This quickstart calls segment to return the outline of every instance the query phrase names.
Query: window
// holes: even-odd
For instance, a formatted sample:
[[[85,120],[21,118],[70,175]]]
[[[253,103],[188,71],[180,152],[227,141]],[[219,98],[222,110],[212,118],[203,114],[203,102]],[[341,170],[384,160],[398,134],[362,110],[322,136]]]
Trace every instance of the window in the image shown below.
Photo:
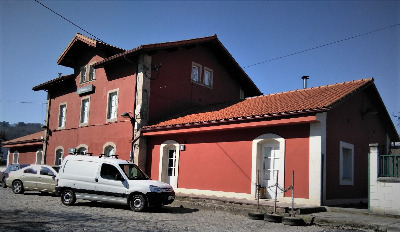
[[[55,173],[47,167],[41,167],[40,171],[40,175],[42,175],[55,176]]]
[[[80,72],[80,82],[82,83],[86,82],[86,73],[87,69],[86,66],[82,66],[84,67],[81,67]]]
[[[38,164],[41,164],[42,162],[42,160],[43,152],[40,150],[36,152],[36,162],[34,163]]]
[[[103,163],[102,165],[100,174],[103,179],[116,180],[117,180],[117,175],[121,176],[121,174],[118,169],[114,166],[109,164]]]
[[[117,118],[118,99],[118,90],[112,90],[114,91],[109,91],[108,95],[107,110],[107,121],[115,121]]]
[[[195,82],[200,83],[201,71],[201,65],[194,63],[192,63],[192,81]]]
[[[204,75],[203,84],[210,87],[212,86],[213,72],[211,69],[205,67],[204,70]]]
[[[54,164],[57,165],[61,165],[63,154],[63,149],[57,149],[56,151]]]
[[[65,128],[66,114],[66,108],[67,106],[65,102],[64,104],[60,104],[59,109],[59,110],[58,127],[61,128]]]
[[[112,146],[107,146],[104,150],[104,152],[105,156],[110,157],[114,155],[115,155],[115,148]]]
[[[86,155],[88,149],[85,147],[81,147],[77,149],[77,154],[84,155]]]
[[[353,185],[354,183],[354,145],[340,141],[340,185]]]
[[[93,66],[91,64],[89,67],[89,81],[93,81],[95,78],[95,70]]]
[[[33,168],[28,168],[24,170],[24,173],[35,174],[37,174],[37,171]]]
[[[16,150],[13,154],[13,163],[18,163],[19,156],[19,152],[17,151]]]
[[[90,98],[84,98],[83,100],[82,98],[81,105],[80,122],[81,126],[83,123],[84,125],[88,124],[89,118],[89,108]]]

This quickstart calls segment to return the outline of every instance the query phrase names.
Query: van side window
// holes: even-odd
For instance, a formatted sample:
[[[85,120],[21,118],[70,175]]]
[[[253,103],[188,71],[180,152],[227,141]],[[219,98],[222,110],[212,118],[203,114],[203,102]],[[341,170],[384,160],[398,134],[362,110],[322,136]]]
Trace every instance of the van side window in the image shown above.
[[[103,163],[101,169],[100,175],[103,179],[116,180],[116,178],[117,174],[121,175],[117,168],[114,166],[109,164]]]

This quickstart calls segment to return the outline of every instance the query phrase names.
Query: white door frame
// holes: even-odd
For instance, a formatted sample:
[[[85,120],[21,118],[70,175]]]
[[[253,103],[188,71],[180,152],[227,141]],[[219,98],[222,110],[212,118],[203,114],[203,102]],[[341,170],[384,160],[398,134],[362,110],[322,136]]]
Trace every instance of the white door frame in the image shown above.
[[[159,171],[159,176],[158,180],[163,182],[167,182],[168,178],[167,168],[168,166],[168,158],[169,150],[174,149],[176,153],[175,152],[176,157],[175,170],[175,180],[172,186],[175,190],[178,186],[177,185],[179,178],[179,158],[180,156],[179,143],[173,140],[167,140],[161,144],[160,149]]]
[[[264,144],[273,143],[279,143],[279,165],[278,184],[283,187],[284,185],[284,175],[285,153],[285,139],[278,135],[270,133],[268,133],[259,136],[253,140],[252,145],[252,162],[251,185],[251,196],[256,197],[257,189],[256,190],[257,178],[257,172],[263,170],[261,165],[262,161],[262,148]],[[282,198],[284,195],[279,190],[278,195],[278,199]]]

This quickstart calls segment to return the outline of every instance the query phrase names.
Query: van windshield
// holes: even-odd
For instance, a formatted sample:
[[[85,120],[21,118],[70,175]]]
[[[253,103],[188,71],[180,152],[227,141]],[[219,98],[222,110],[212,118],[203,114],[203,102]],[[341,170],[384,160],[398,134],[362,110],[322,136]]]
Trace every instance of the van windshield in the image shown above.
[[[135,164],[121,164],[119,165],[124,172],[128,178],[128,179],[133,180],[146,180],[150,179],[147,175],[140,170]]]

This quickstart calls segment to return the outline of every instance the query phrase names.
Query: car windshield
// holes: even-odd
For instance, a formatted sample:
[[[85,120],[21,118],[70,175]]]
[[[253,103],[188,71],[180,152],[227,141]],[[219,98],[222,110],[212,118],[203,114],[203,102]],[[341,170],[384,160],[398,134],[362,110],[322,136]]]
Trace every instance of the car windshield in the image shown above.
[[[121,164],[119,165],[124,172],[128,178],[128,179],[133,180],[148,180],[149,178],[146,174],[141,171],[135,164]]]

